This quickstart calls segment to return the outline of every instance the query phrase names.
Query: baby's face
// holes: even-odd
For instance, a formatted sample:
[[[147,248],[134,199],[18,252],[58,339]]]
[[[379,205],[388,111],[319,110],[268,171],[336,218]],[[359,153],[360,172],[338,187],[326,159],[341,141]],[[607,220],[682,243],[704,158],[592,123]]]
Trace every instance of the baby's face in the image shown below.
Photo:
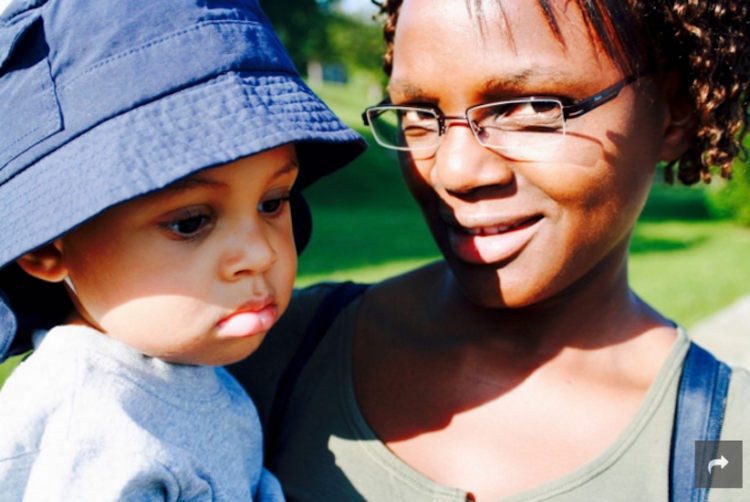
[[[85,323],[149,355],[173,362],[191,364],[224,365],[240,360],[253,352],[288,305],[296,272],[296,255],[288,197],[298,171],[294,146],[286,145],[233,163],[200,172],[165,189],[112,208],[56,242],[74,288],[78,314],[73,322]]]

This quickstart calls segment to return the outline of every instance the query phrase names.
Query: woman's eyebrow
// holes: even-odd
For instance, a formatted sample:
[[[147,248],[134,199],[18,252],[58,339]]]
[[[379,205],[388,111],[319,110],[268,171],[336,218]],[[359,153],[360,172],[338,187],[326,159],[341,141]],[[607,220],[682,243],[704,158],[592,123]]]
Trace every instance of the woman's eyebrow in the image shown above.
[[[513,73],[505,73],[489,76],[484,81],[482,87],[484,93],[491,93],[503,90],[517,91],[529,85],[538,85],[542,84],[552,86],[566,82],[567,73],[554,69],[527,68]],[[429,94],[419,86],[406,80],[391,80],[388,87],[388,92],[400,99],[407,100],[422,99]]]
[[[392,79],[389,83],[387,89],[390,95],[397,94],[401,99],[410,100],[422,98],[425,96],[425,91],[420,87],[406,81]]]
[[[566,76],[565,72],[553,69],[546,69],[531,68],[511,74],[504,74],[491,77],[486,80],[484,86],[485,92],[491,92],[499,90],[519,90],[530,85],[538,85],[553,86],[558,85],[566,81]]]

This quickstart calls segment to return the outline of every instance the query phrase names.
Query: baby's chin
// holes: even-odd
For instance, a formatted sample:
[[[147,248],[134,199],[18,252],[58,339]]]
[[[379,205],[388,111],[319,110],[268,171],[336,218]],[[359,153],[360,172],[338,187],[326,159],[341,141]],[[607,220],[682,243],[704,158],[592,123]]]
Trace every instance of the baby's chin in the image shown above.
[[[66,318],[63,324],[73,326],[81,326],[90,328],[100,332],[105,333],[104,329],[96,322],[89,317],[85,312],[81,312],[75,308]]]
[[[139,324],[139,319],[130,311],[128,315],[121,311],[108,313],[99,319],[95,319],[85,311],[75,310],[67,318],[65,324],[70,325],[87,327],[124,344],[149,357],[154,357],[170,363],[186,365],[221,366],[229,365],[243,360],[256,351],[264,339],[268,329],[249,329],[246,337],[234,333],[230,336],[226,336],[211,322],[204,323],[205,319],[195,319],[188,325],[180,325],[172,320],[155,318],[159,316],[138,316],[144,321]],[[200,327],[205,324],[204,329]]]
[[[262,342],[266,333],[253,336],[254,338],[238,340],[231,343],[227,342],[217,343],[202,347],[193,347],[189,349],[175,350],[167,352],[155,352],[147,355],[158,358],[169,363],[187,365],[216,366],[226,366],[239,362],[253,354],[258,348]]]

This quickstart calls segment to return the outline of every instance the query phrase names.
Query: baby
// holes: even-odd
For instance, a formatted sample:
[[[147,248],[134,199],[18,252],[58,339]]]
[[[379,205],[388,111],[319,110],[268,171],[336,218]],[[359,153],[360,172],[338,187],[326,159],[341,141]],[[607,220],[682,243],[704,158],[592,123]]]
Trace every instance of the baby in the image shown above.
[[[18,367],[0,392],[0,500],[284,500],[278,481],[262,467],[262,435],[254,404],[222,366],[240,360],[255,351],[289,303],[295,275],[297,250],[309,237],[310,225],[296,218],[292,229],[292,206],[304,203],[297,190],[347,163],[365,148],[360,137],[341,123],[302,82],[256,0],[226,2],[178,0],[51,0],[13,2],[0,19],[0,289],[0,360],[31,333],[42,334],[33,354]]]

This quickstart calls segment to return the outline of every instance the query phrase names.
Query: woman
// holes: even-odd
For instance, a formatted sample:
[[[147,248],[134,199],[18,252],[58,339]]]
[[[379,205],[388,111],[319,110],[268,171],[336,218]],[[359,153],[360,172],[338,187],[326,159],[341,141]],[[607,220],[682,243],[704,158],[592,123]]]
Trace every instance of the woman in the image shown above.
[[[625,0],[516,2],[509,0],[391,0],[385,3],[389,100],[365,113],[379,143],[399,151],[403,174],[445,259],[371,287],[339,315],[299,375],[283,417],[268,418],[280,376],[330,285],[300,291],[285,320],[248,365],[253,373],[236,372],[259,403],[263,417],[280,430],[268,460],[291,500],[556,500],[668,500],[672,438],[680,373],[690,344],[685,332],[633,294],[627,279],[628,245],[659,161],[678,166],[678,177],[687,184],[710,179],[710,165],[727,177],[747,126],[748,6],[739,1],[711,2],[710,10],[699,2]],[[746,371],[732,371],[721,439],[750,440],[750,377]],[[713,489],[709,500],[746,500],[747,491]]]

